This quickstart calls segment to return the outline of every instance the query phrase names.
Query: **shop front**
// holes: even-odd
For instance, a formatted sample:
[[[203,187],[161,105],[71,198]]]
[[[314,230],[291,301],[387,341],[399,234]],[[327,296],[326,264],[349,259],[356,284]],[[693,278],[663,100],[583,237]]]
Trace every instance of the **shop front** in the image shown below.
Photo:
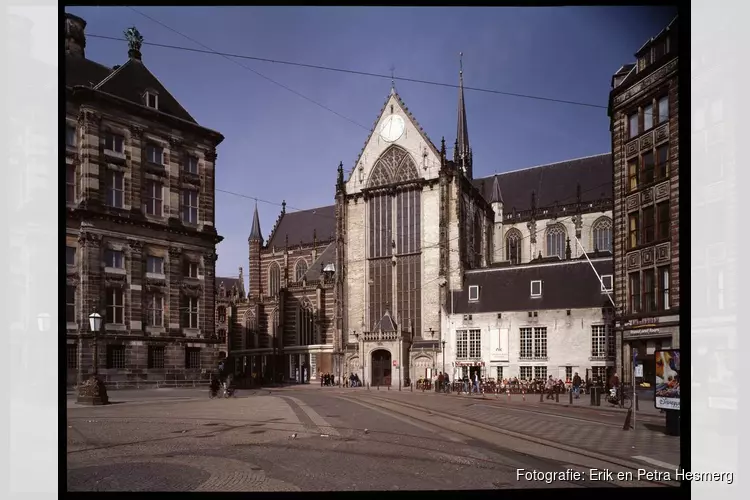
[[[489,376],[486,372],[485,363],[484,361],[478,361],[462,361],[454,362],[454,372],[453,379],[456,380],[467,378],[473,381],[476,373],[480,380]]]
[[[679,348],[679,327],[678,316],[667,316],[627,321],[622,327],[622,337],[623,341],[621,367],[622,378],[624,383],[630,383],[634,381],[637,386],[653,388],[655,383],[655,352],[662,349]]]

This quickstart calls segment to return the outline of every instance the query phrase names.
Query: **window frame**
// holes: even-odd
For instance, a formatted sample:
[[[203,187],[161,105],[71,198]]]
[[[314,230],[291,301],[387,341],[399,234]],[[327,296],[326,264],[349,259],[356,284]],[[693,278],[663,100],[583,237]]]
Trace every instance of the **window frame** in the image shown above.
[[[126,350],[124,345],[108,345],[107,348],[106,365],[107,369],[125,369],[127,366],[127,355]]]
[[[199,173],[199,159],[197,156],[190,154],[186,154],[185,162],[183,167],[183,171],[189,174],[198,175]]]
[[[124,301],[125,297],[124,290],[118,287],[111,287],[106,290],[106,323],[113,325],[125,325],[125,306]]]
[[[148,293],[146,296],[146,325],[152,327],[164,327],[164,295],[160,293]],[[157,317],[159,321],[156,321]]]
[[[638,247],[640,243],[640,213],[636,211],[628,213],[628,248],[631,249]]]
[[[628,274],[628,305],[630,314],[639,314],[642,312],[641,289],[640,271],[636,271]]]
[[[663,96],[656,99],[657,113],[657,125],[661,125],[661,124],[669,122],[669,94]],[[664,116],[662,116],[662,102],[666,103],[666,112]]]
[[[480,287],[477,285],[470,285],[468,288],[468,298],[469,302],[477,302],[479,301],[480,291]]]
[[[656,213],[656,240],[663,240],[670,239],[671,236],[670,231],[671,227],[670,208],[670,204],[669,199],[656,204],[655,215]],[[661,211],[666,207],[666,212],[664,215]]]
[[[641,154],[641,168],[642,172],[640,181],[645,185],[652,184],[656,179],[656,160],[653,148]]]
[[[533,359],[548,359],[548,342],[547,327],[533,327]]]
[[[104,255],[105,267],[106,268],[125,270],[125,255],[122,250],[118,250],[107,248]],[[117,264],[117,259],[118,255],[120,257],[119,261],[120,261],[121,266],[111,265],[109,264]],[[112,257],[112,261],[109,260],[109,257]]]
[[[144,94],[144,104],[147,108],[158,110],[159,108],[158,97],[159,97],[157,93],[150,91],[145,91]],[[151,100],[151,99],[153,99],[153,106]]]
[[[184,277],[192,279],[198,279],[200,272],[200,265],[197,261],[187,260],[184,265]]]
[[[637,109],[636,111],[627,115],[628,139],[633,139],[641,134],[640,127],[639,111]]]
[[[654,204],[652,204],[641,208],[641,219],[642,227],[640,244],[644,245],[653,244],[656,240],[656,212]]]
[[[653,102],[647,104],[642,107],[643,117],[643,133],[653,129],[655,124],[654,123],[654,107]]]
[[[469,335],[467,329],[462,329],[460,330],[456,330],[456,359],[460,360],[464,360],[468,359],[469,349]]]
[[[519,357],[522,359],[531,359],[533,355],[533,327],[520,327],[519,330]]]
[[[77,263],[77,247],[73,246],[66,245],[66,266],[75,266]],[[72,256],[72,262],[70,257]]]
[[[669,311],[671,307],[671,265],[661,266],[657,268],[658,292],[658,309],[662,311]]]
[[[145,188],[144,205],[144,212],[148,215],[154,217],[163,217],[163,182],[151,179],[146,179],[144,184]]]
[[[601,284],[600,282],[602,292],[612,292],[613,290],[613,275],[601,275]],[[607,287],[607,279],[608,277],[609,287]]]
[[[184,296],[184,307],[182,317],[183,324],[182,328],[190,330],[196,330],[200,328],[199,298],[192,296]]]
[[[657,296],[657,288],[656,273],[654,268],[649,268],[641,270],[642,295],[641,304],[643,313],[648,314],[654,313],[658,311]]]
[[[185,347],[185,370],[197,370],[201,369],[202,365],[201,354],[201,348],[195,347]],[[193,356],[197,356],[197,363],[193,363]]]
[[[670,148],[670,143],[664,143],[659,145],[655,149],[655,180],[660,181],[669,178],[670,164],[669,154]],[[663,151],[666,150],[666,156],[663,162],[660,159],[660,151]]]
[[[146,161],[151,164],[155,165],[164,166],[164,149],[161,145],[154,143],[150,142],[145,145],[145,153]]]
[[[66,285],[66,303],[65,307],[66,319],[66,323],[77,323],[76,304],[76,299],[77,287],[74,285]]]
[[[543,289],[543,280],[531,280],[530,283],[530,296],[533,298],[537,298],[542,297]],[[538,283],[538,293],[534,293],[534,285]]]
[[[76,148],[77,144],[77,127],[70,124],[66,124],[66,147]]]
[[[66,164],[66,203],[75,203],[76,199],[76,195],[77,173],[76,164]]]
[[[165,261],[164,257],[152,255],[148,255],[146,263],[146,270],[147,274],[164,275],[165,273]],[[159,271],[154,271],[153,263],[154,264],[157,263],[160,265],[158,267]]]
[[[124,152],[125,137],[121,135],[113,132],[106,132],[104,139],[104,147],[105,151],[106,151],[122,155]]]
[[[107,195],[106,204],[112,208],[123,209],[125,206],[125,177],[124,173],[118,170],[111,169],[107,169],[106,180]]]
[[[147,369],[165,369],[166,351],[165,346],[160,345],[156,346],[152,345],[153,346],[148,346],[147,357]],[[155,355],[160,352],[159,356]]]
[[[636,156],[635,158],[631,158],[627,163],[628,173],[628,192],[636,191],[640,185],[640,157]]]
[[[199,191],[192,189],[183,189],[180,196],[181,220],[184,223],[195,225],[199,224]]]

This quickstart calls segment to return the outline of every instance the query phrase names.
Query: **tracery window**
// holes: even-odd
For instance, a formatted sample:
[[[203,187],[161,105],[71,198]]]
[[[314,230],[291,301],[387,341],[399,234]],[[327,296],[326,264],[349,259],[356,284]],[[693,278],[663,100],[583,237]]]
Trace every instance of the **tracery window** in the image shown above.
[[[547,241],[547,258],[556,255],[561,259],[564,259],[565,253],[565,230],[561,225],[557,224],[548,228],[546,237]]]
[[[301,304],[298,310],[298,345],[304,346],[316,344],[315,333],[315,324],[313,307],[307,302],[302,304]]]
[[[521,233],[517,228],[513,228],[506,234],[506,259],[510,261],[513,264],[521,264],[521,246],[523,238]]]
[[[593,244],[594,250],[605,251],[612,251],[612,220],[607,217],[601,217],[595,221],[592,227],[593,239]]]
[[[268,283],[269,296],[275,296],[279,293],[280,287],[280,268],[278,263],[274,262],[269,266]]]
[[[307,263],[304,259],[300,259],[295,266],[295,282],[301,282],[308,269]]]

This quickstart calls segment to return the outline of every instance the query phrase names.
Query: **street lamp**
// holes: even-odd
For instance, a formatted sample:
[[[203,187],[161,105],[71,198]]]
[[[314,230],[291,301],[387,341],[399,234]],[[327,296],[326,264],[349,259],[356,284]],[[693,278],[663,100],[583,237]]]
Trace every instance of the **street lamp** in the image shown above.
[[[102,316],[95,312],[89,315],[89,326],[94,338],[93,347],[94,353],[93,358],[94,368],[94,372],[91,378],[85,382],[79,385],[79,389],[77,401],[78,404],[95,405],[104,405],[109,403],[105,384],[98,376],[98,334],[102,326]]]
[[[445,374],[445,347],[446,341],[444,340],[440,343],[442,344],[442,348],[443,366],[443,374]]]

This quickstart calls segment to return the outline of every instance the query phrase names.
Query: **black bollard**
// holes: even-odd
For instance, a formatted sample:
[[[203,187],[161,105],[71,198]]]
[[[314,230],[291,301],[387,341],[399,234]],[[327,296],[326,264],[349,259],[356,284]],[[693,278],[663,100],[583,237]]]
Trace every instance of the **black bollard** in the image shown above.
[[[370,385],[368,381],[367,386],[367,390],[370,391]]]
[[[559,403],[559,390],[557,391],[555,391],[555,402],[558,403]]]
[[[410,383],[410,392],[413,392],[413,383]]]
[[[623,426],[623,430],[629,431],[631,428],[632,412],[632,408],[628,410],[625,421]]]
[[[572,405],[573,405],[573,390],[569,391],[569,404]]]
[[[540,391],[540,402],[541,404],[544,400],[544,391],[542,391],[544,390]]]

